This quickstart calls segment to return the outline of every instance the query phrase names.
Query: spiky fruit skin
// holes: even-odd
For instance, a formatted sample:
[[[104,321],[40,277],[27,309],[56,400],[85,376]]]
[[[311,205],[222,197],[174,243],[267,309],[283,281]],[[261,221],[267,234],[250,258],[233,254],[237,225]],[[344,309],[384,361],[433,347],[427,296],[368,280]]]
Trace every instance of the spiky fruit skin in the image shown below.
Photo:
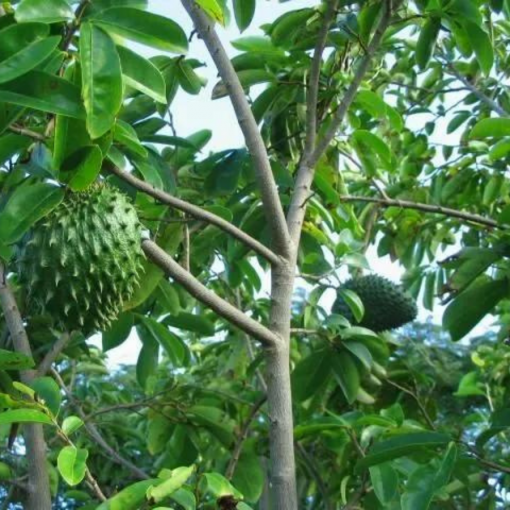
[[[418,311],[414,299],[398,285],[383,277],[376,275],[369,275],[357,278],[353,278],[341,286],[341,288],[353,291],[357,294],[363,303],[365,309],[365,313],[359,325],[363,326],[376,332],[380,332],[395,329],[415,319]],[[332,311],[344,316],[351,322],[355,322],[352,312],[339,292]]]
[[[123,303],[131,297],[139,281],[143,255],[141,247],[141,226],[135,209],[125,195],[105,185],[96,185],[83,192],[69,194],[60,205],[36,225],[24,240],[20,248],[19,266],[20,276],[28,290],[28,305],[30,314],[50,314],[56,327],[66,331],[79,330],[85,334],[106,329],[122,310]]]

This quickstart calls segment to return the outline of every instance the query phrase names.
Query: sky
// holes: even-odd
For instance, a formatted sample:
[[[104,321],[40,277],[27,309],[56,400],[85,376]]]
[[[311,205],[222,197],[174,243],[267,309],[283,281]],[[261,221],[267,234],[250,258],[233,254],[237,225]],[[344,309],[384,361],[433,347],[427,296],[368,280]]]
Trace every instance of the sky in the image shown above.
[[[195,37],[190,47],[189,57],[202,61],[206,65],[197,71],[208,80],[207,86],[199,95],[193,96],[179,90],[172,106],[172,113],[177,134],[184,137],[202,129],[210,129],[213,134],[211,141],[206,147],[206,151],[215,151],[243,146],[244,141],[228,98],[211,101],[211,91],[218,80],[215,68],[202,42]],[[281,3],[276,0],[257,1],[257,10],[252,26],[241,35],[233,19],[228,28],[216,27],[229,55],[234,56],[237,51],[229,44],[232,40],[249,35],[262,35],[262,31],[257,27],[274,20],[288,10],[316,6],[318,0],[295,0],[291,2]],[[191,33],[192,25],[186,12],[178,0],[150,0],[150,11],[172,19],[182,26],[187,34]],[[396,282],[400,280],[404,272],[403,268],[390,260],[388,256],[381,258],[377,257],[375,248],[371,247],[366,254],[373,272],[387,277]],[[108,362],[112,365],[124,363],[135,363],[142,345],[134,333],[124,344],[108,353]],[[455,135],[446,135],[447,118],[438,128],[431,139],[439,142],[456,143]],[[418,320],[426,320],[431,317],[434,322],[440,324],[444,308],[436,304],[433,315],[421,306]],[[423,116],[415,116],[408,127],[414,130],[421,129],[428,118]],[[161,53],[140,45],[133,45],[136,50],[147,57]],[[486,330],[491,321],[490,317],[485,320],[473,331],[473,335],[481,334]],[[330,292],[325,297],[325,306],[331,306],[335,293]],[[456,252],[459,247],[453,247],[446,253],[442,254],[441,259]],[[267,292],[269,288],[269,277],[265,277],[263,292]],[[96,337],[91,342],[100,346],[100,338]],[[346,270],[342,270],[339,275],[347,276]]]

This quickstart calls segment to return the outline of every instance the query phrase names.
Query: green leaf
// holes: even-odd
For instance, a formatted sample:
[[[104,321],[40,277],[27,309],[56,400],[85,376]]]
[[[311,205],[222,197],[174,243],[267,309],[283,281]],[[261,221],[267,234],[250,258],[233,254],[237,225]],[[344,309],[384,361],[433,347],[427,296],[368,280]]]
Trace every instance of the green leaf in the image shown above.
[[[0,85],[0,102],[4,102],[18,105],[49,113],[56,114],[82,119],[86,116],[82,103],[79,89],[68,81],[51,74],[36,70],[33,70],[16,79]]]
[[[8,82],[24,74],[33,69],[47,58],[57,47],[61,39],[61,36],[53,36],[45,39],[35,41],[26,46],[19,52],[0,62],[0,83]]]
[[[60,452],[57,459],[57,465],[59,472],[69,486],[73,486],[77,485],[84,479],[87,469],[86,462],[88,455],[88,450],[84,449],[79,449],[73,446],[65,446]]]
[[[215,326],[211,321],[202,315],[191,314],[186,312],[182,312],[175,316],[170,316],[165,319],[164,323],[170,326],[180,329],[191,331],[198,334],[206,336],[213,336],[215,333]]]
[[[341,289],[338,291],[353,314],[357,322],[360,322],[364,316],[365,310],[363,303],[359,297],[356,293],[348,289]]]
[[[314,352],[299,362],[292,373],[292,390],[294,399],[298,402],[305,401],[317,392],[321,390],[322,386],[329,377],[331,370],[331,352],[325,349]]]
[[[453,341],[458,341],[471,331],[480,321],[487,314],[494,308],[502,298],[509,296],[509,285],[506,279],[500,280],[492,280],[479,284],[475,283],[466,290],[460,294],[449,304],[444,313],[443,318],[443,327],[449,331]]]
[[[204,473],[203,477],[205,481],[205,492],[211,495],[217,499],[226,496],[233,496],[236,498],[242,498],[242,494],[234,488],[230,482],[224,477],[218,473]]]
[[[146,329],[142,327],[137,327],[137,333],[142,342],[142,348],[139,354],[136,367],[136,373],[138,382],[144,390],[148,390],[148,386],[149,378],[155,375],[159,361],[159,345],[152,335],[148,333]]]
[[[147,491],[147,498],[155,503],[159,503],[182,487],[191,476],[195,470],[195,466],[190,466],[188,467],[180,467],[172,470],[170,478],[166,479],[156,487],[150,487]]]
[[[24,51],[25,48],[30,46],[35,42],[45,39],[50,34],[50,27],[43,23],[37,23],[17,23],[8,25],[0,31],[0,39],[3,43],[0,47],[0,61],[5,61],[14,55]]]
[[[233,423],[219,408],[202,405],[196,405],[189,408],[188,411],[189,418],[200,425],[208,429],[209,432],[218,439],[225,448],[230,448],[234,442],[233,427]]]
[[[62,163],[59,175],[61,181],[65,183],[74,191],[82,191],[89,187],[96,179],[100,173],[103,159],[102,150],[96,145],[89,145],[79,149],[67,157]]]
[[[472,46],[477,60],[483,73],[488,76],[493,66],[494,58],[493,46],[488,34],[477,24],[467,19],[461,20],[467,33],[469,34],[470,42]]]
[[[177,76],[180,86],[187,92],[194,95],[198,94],[203,86],[203,82],[202,81],[188,61],[182,59],[177,62],[176,68]]]
[[[387,505],[394,499],[397,494],[399,478],[397,473],[390,463],[384,463],[382,464],[374,465],[369,468],[371,482],[378,500],[379,500],[382,505]]]
[[[146,494],[148,489],[152,486],[161,483],[161,480],[155,479],[151,479],[135,483],[127,487],[111,498],[99,505],[95,510],[138,510],[146,501]]]
[[[114,43],[110,36],[99,28],[87,22],[81,26],[80,48],[82,75],[82,90],[87,117],[87,128],[92,139],[98,138],[111,129],[122,104],[122,78],[120,60]]]
[[[117,320],[112,323],[108,330],[102,333],[102,341],[103,351],[105,352],[119,346],[129,337],[134,323],[134,318],[132,313],[128,312],[124,312],[118,316]]]
[[[275,79],[275,75],[271,72],[267,71],[264,69],[249,69],[239,71],[237,74],[242,86],[246,90],[250,88],[251,86],[263,83],[273,82]],[[216,84],[212,92],[212,99],[219,99],[228,95],[228,91],[223,81]]]
[[[133,127],[129,124],[119,119],[117,119],[115,123],[114,134],[114,140],[124,146],[132,152],[136,154],[142,158],[147,158],[148,154],[147,149],[141,144],[136,132]]]
[[[250,25],[253,19],[255,13],[256,7],[256,0],[233,0],[234,15],[235,17],[236,23],[240,31],[242,32],[247,29]]]
[[[463,375],[461,379],[457,390],[454,394],[457,397],[482,396],[486,396],[486,392],[484,389],[483,384],[478,377],[478,373],[473,371],[474,372],[469,372]]]
[[[146,59],[128,48],[121,46],[117,46],[117,51],[119,55],[123,77],[125,84],[137,90],[161,103],[166,103],[166,86],[164,78],[162,74],[159,70],[151,61]]]
[[[334,375],[336,380],[341,388],[348,403],[351,404],[356,400],[360,386],[360,376],[357,368],[352,356],[349,352],[338,352],[332,351],[330,354]]]
[[[449,435],[436,432],[418,432],[403,435],[399,435],[378,443],[373,446],[365,457],[357,462],[356,470],[359,471],[365,468],[383,463],[393,459],[417,453],[421,450],[444,445],[448,443],[451,439]]]
[[[7,133],[0,137],[0,165],[1,165],[10,159],[15,155],[25,150],[33,141],[28,137],[11,133]]]
[[[473,128],[469,134],[470,138],[478,138],[497,137],[510,136],[510,118],[500,118],[488,118],[480,120]]]
[[[182,54],[187,52],[188,44],[186,34],[178,24],[167,18],[148,12],[141,11],[138,9],[127,7],[114,7],[97,13],[93,18],[94,22],[113,34],[162,50]]]
[[[57,23],[74,19],[74,13],[69,4],[66,0],[22,0],[15,11],[15,18],[19,23],[32,21],[46,23]]]
[[[430,465],[422,466],[413,471],[406,486],[405,492],[402,497],[401,502],[402,510],[428,510],[433,499],[436,493],[440,491],[448,482],[451,476],[456,461],[457,453],[457,448],[455,443],[451,443],[448,448],[447,451],[438,468],[434,465]]]
[[[2,349],[0,349],[0,370],[21,370],[33,368],[35,364],[32,358],[23,354]]]
[[[244,453],[240,455],[232,481],[233,485],[243,494],[245,500],[252,503],[258,502],[263,492],[265,477],[260,461],[257,455],[253,454]]]
[[[391,151],[388,145],[378,136],[366,130],[356,130],[352,136],[353,141],[357,144],[361,146],[362,150],[367,150],[371,151],[379,157],[382,163],[386,166],[391,165]]]
[[[368,348],[363,344],[359,342],[351,341],[344,341],[341,345],[345,348],[361,362],[368,371],[372,368],[373,362],[372,356]]]
[[[60,204],[64,197],[64,192],[61,188],[45,183],[31,183],[27,182],[17,188],[9,199],[4,209],[0,213],[0,244],[10,244],[16,242],[39,220]]]
[[[429,61],[433,53],[441,25],[441,18],[431,18],[426,20],[420,32],[416,48],[415,58],[418,65],[422,70],[426,68]]]
[[[4,411],[0,413],[0,425],[6,424],[17,423],[39,423],[44,424],[53,425],[51,418],[46,414],[40,411],[32,409],[18,409],[12,410]]]
[[[214,20],[218,22],[222,25],[225,25],[225,18],[224,14],[223,9],[220,4],[217,0],[196,0],[197,4],[201,7],[201,9],[205,12]]]
[[[53,378],[49,377],[40,377],[35,379],[30,383],[30,387],[35,391],[40,401],[44,401],[44,405],[50,410],[53,415],[57,415],[59,411],[62,400],[62,396],[60,388]]]
[[[151,318],[145,317],[141,317],[142,324],[146,329],[148,334],[164,348],[170,361],[174,367],[182,367],[185,362],[188,358],[187,349],[186,345],[162,323],[158,322]]]
[[[65,419],[62,424],[62,430],[68,437],[84,425],[84,423],[82,419],[76,416],[70,416],[66,418]]]

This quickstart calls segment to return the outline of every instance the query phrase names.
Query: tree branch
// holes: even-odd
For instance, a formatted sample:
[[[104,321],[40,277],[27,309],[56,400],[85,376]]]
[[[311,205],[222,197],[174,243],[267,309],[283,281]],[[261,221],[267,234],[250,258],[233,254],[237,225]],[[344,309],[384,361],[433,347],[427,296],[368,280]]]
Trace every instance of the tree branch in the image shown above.
[[[480,90],[470,81],[459,72],[451,62],[447,62],[447,67],[450,72],[472,93],[481,101],[487,105],[488,107],[499,115],[503,117],[508,117],[508,113],[492,99],[485,94]]]
[[[335,16],[339,0],[328,0],[326,9],[318,35],[313,56],[308,84],[308,88],[306,112],[306,134],[304,154],[304,158],[309,157],[315,146],[317,131],[317,110],[321,68],[322,64],[322,58],[325,47],[330,26]]]
[[[55,361],[63,350],[67,345],[70,339],[70,335],[67,333],[63,333],[52,346],[37,368],[36,377],[40,377],[45,375],[49,370],[54,361]]]
[[[24,424],[24,433],[28,466],[28,497],[27,510],[51,510],[51,500],[46,463],[46,444],[42,424]],[[0,305],[3,311],[4,317],[11,336],[15,351],[32,358],[32,352],[20,312],[13,293],[8,285],[6,270],[0,261]],[[30,385],[36,374],[33,370],[25,370],[20,372],[21,379],[24,384]]]
[[[258,254],[273,264],[278,265],[281,263],[281,259],[270,249],[226,220],[200,207],[180,199],[160,190],[141,180],[131,174],[116,167],[111,167],[110,171],[117,176],[137,189],[151,196],[160,202],[175,208],[192,216],[197,219],[216,226],[245,244]]]
[[[384,207],[397,207],[418,210],[453,217],[467,221],[494,228],[506,229],[505,225],[500,225],[497,221],[474,214],[440,206],[401,200],[395,199],[389,199],[373,197],[368,197],[345,195],[340,196],[340,200],[346,202],[365,202],[376,203]]]
[[[277,248],[277,252],[283,256],[288,256],[291,244],[285,217],[265,145],[237,74],[219,38],[214,29],[214,23],[200,8],[194,0],[180,0],[193,22],[198,33],[203,40],[218,70],[220,76],[227,90],[239,124],[244,136],[247,148],[252,156],[266,216],[272,229],[273,240]]]
[[[241,453],[244,443],[248,437],[250,428],[253,421],[261,408],[267,400],[267,396],[263,395],[254,405],[251,410],[242,427],[238,437],[231,457],[225,472],[225,477],[229,480],[231,480],[235,472]]]
[[[29,137],[37,141],[39,141],[43,142],[47,140],[47,137],[45,135],[29,129],[12,124],[8,128],[11,132]]]
[[[319,139],[310,155],[304,155],[298,170],[293,194],[287,218],[291,238],[295,244],[299,239],[306,211],[306,202],[310,196],[315,166],[335,137],[339,128],[345,117],[369,68],[373,56],[379,48],[386,30],[390,23],[392,15],[390,7],[386,4],[384,11],[365,54],[361,61],[349,86],[334,114],[329,127],[324,135]]]
[[[85,421],[87,420],[87,416],[78,402],[67,387],[61,376],[55,369],[51,369],[51,372],[59,385],[62,389],[82,420],[87,431],[90,436],[106,453],[113,461],[129,470],[135,477],[142,480],[151,478],[145,472],[123,457],[114,449],[108,444],[99,431],[92,423]]]
[[[142,247],[147,257],[155,264],[159,267],[169,276],[184,287],[190,294],[213,310],[219,315],[268,347],[274,347],[281,343],[281,339],[271,331],[208,289],[190,273],[186,271],[163,250],[155,243],[149,240],[143,240]]]

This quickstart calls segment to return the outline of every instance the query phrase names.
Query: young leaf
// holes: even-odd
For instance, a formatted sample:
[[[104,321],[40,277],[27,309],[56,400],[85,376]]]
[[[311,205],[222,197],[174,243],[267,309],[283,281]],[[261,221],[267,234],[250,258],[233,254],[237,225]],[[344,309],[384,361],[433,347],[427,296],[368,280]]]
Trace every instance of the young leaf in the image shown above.
[[[146,501],[146,495],[147,491],[150,487],[158,485],[162,481],[157,479],[150,479],[135,483],[127,487],[111,498],[104,502],[95,509],[98,510],[138,510]]]
[[[207,13],[210,17],[222,25],[225,25],[225,18],[222,6],[220,4],[217,0],[196,0],[198,5],[202,8],[203,11]]]
[[[189,467],[180,467],[173,470],[172,469],[171,476],[156,487],[150,487],[147,492],[147,497],[156,503],[160,502],[171,495],[183,486],[193,473],[195,469],[195,465]]]
[[[79,449],[73,446],[65,446],[60,452],[57,459],[57,465],[59,472],[69,486],[73,486],[78,485],[85,477],[87,467],[86,462],[88,455],[88,450],[84,449]]]
[[[111,129],[122,104],[122,79],[120,61],[114,42],[109,35],[99,28],[87,22],[81,26],[80,49],[82,73],[82,89],[87,117],[87,128],[92,139],[98,138]]]

